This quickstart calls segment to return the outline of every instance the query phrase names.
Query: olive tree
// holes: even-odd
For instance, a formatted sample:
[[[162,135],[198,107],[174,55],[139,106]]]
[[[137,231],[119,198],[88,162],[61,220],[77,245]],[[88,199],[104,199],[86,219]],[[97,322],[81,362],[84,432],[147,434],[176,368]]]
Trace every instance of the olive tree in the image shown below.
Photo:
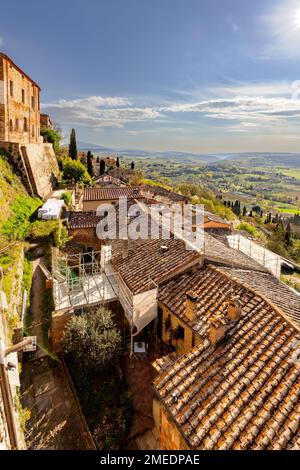
[[[87,368],[89,370],[109,365],[112,359],[120,353],[121,345],[121,335],[114,321],[111,311],[103,307],[99,307],[94,310],[84,313],[79,316],[73,316],[69,322],[65,331],[62,341],[63,351],[67,354],[71,354],[78,366]]]

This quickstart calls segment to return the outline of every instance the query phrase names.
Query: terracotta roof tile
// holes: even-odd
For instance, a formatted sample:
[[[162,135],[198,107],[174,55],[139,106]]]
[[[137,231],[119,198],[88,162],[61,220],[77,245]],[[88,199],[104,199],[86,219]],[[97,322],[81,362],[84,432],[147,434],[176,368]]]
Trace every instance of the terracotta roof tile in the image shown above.
[[[284,315],[279,308],[266,300],[267,291],[262,295],[230,277],[219,268],[209,266],[197,272],[182,275],[170,281],[160,289],[159,299],[172,309],[174,304],[173,296],[181,296],[182,300],[174,312],[186,321],[183,308],[184,292],[192,288],[206,304],[199,317],[192,324],[202,337],[201,343],[183,356],[173,365],[153,382],[157,394],[165,405],[191,448],[206,449],[288,449],[299,448],[300,398],[300,367],[293,359],[295,348],[295,340],[300,338],[299,330],[286,320]],[[231,324],[224,342],[217,347],[212,346],[208,338],[208,323],[213,305],[224,316],[226,301],[226,297],[220,292],[218,285],[228,295],[239,290],[242,307],[240,321]],[[177,400],[175,404],[172,394],[177,392]]]
[[[126,197],[132,199],[138,199],[142,197],[139,188],[131,187],[117,187],[115,188],[85,188],[83,194],[83,201],[94,201],[111,200],[115,200]]]

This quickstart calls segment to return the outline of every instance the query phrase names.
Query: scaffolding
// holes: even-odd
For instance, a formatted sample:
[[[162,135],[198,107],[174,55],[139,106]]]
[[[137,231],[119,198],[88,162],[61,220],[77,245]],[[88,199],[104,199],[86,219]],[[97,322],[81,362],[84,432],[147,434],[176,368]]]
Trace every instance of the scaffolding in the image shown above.
[[[53,293],[55,312],[66,311],[76,308],[77,310],[96,305],[102,305],[117,300],[119,301],[123,309],[131,331],[130,340],[130,351],[132,356],[134,340],[143,329],[153,320],[157,317],[157,287],[150,279],[147,291],[137,294],[133,294],[118,272],[115,272],[110,262],[111,254],[111,247],[107,246],[100,251],[72,253],[60,252],[56,247],[52,251],[52,271]]]
[[[269,270],[275,277],[280,278],[281,270],[282,258],[278,255],[267,249],[259,245],[255,242],[239,234],[234,234],[226,237],[231,248],[235,249],[240,251],[254,260],[261,265]]]
[[[118,281],[115,273],[105,273],[101,264],[101,252],[95,251],[85,253],[81,252],[74,254],[62,253],[56,247],[52,251],[52,268],[53,292],[55,311],[65,310],[71,308],[89,306],[110,302],[118,299]]]

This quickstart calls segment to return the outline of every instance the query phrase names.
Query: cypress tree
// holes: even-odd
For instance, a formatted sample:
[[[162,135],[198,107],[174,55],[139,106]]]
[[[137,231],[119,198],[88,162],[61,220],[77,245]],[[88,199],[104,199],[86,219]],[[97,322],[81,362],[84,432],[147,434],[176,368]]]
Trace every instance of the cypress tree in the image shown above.
[[[247,214],[247,210],[245,205],[243,208],[243,214],[241,214],[245,217]]]
[[[134,162],[132,160],[131,165],[131,170],[134,170],[135,166]]]
[[[88,150],[87,155],[87,170],[89,174],[91,177],[92,178],[94,177],[94,173],[93,160],[93,156],[90,150],[89,152]]]
[[[116,163],[116,167],[119,168],[120,166],[119,157],[117,157]]]
[[[284,239],[284,242],[286,246],[290,246],[291,244],[291,239],[292,235],[291,230],[291,225],[289,221],[286,228]]]
[[[74,127],[71,131],[70,138],[69,151],[69,155],[73,160],[77,160],[78,156],[76,140],[76,133]]]
[[[100,161],[100,169],[99,174],[100,176],[104,174],[105,172],[105,162],[102,158]]]

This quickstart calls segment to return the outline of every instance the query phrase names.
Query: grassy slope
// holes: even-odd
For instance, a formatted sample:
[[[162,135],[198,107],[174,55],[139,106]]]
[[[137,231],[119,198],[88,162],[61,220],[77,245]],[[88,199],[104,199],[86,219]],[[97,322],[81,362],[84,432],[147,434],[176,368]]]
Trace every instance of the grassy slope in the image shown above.
[[[23,240],[14,241],[10,241],[4,233],[3,228],[7,221],[14,216],[12,209],[18,198],[23,197],[24,201],[35,202],[28,194],[20,179],[8,162],[4,154],[0,152],[0,265],[3,269],[4,273],[3,285],[3,289],[7,296],[8,302],[10,302],[13,293],[12,290],[17,278],[19,278],[22,273],[18,272],[18,264],[24,244]]]
[[[6,221],[11,215],[11,206],[18,196],[28,196],[25,188],[21,182],[19,177],[13,172],[13,170],[7,161],[4,155],[0,152],[0,216],[0,251],[2,247],[3,248],[2,244],[6,242],[1,235],[1,230],[3,225]]]

